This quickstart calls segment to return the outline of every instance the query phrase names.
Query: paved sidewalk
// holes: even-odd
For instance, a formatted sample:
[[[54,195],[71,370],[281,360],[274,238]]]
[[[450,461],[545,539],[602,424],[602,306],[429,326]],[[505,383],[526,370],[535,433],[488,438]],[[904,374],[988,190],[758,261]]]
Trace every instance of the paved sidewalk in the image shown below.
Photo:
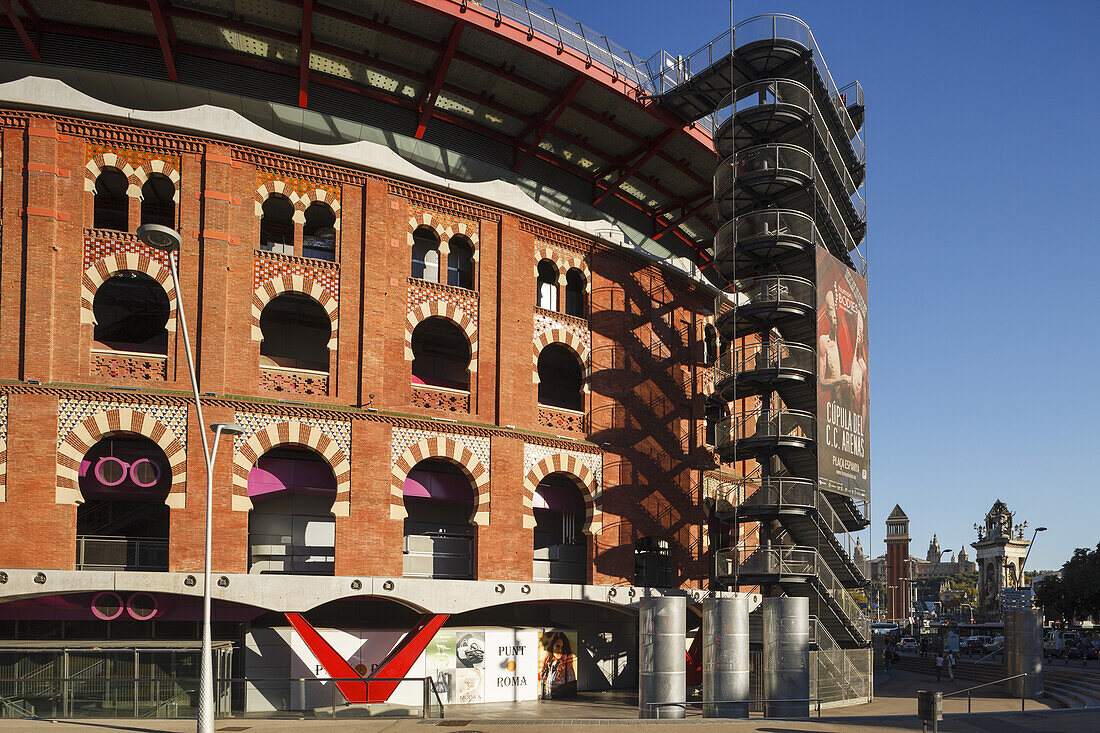
[[[824,711],[823,717],[797,720],[768,719],[732,720],[701,719],[696,714],[684,721],[640,721],[636,719],[635,695],[621,692],[586,696],[578,701],[555,701],[451,707],[445,720],[376,719],[306,720],[240,718],[217,721],[218,733],[277,733],[281,731],[302,731],[306,733],[476,733],[514,733],[517,725],[547,725],[579,731],[627,725],[657,726],[660,732],[693,731],[715,726],[731,726],[737,731],[768,733],[826,732],[842,730],[876,732],[922,730],[916,715],[916,689],[940,689],[946,692],[965,688],[966,683],[937,683],[927,676],[896,669],[888,680],[880,679],[873,704]],[[987,695],[973,699],[975,715],[959,716],[966,708],[965,697],[945,700],[947,718],[939,728],[946,733],[1092,732],[1100,730],[1100,709],[1056,710],[1048,702],[1027,700],[1027,712],[1019,712],[1020,701],[988,690]],[[52,721],[0,719],[0,732],[46,733],[189,733],[195,729],[194,720],[150,721],[136,719],[116,720],[68,720]]]

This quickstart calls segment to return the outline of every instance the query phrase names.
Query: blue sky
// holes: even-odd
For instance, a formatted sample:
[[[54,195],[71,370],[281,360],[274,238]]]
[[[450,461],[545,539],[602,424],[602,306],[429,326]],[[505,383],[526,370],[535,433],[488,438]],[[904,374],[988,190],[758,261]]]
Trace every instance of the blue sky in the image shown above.
[[[791,13],[808,22],[839,86],[857,78],[866,89],[868,182],[873,553],[882,553],[883,519],[898,502],[911,519],[912,553],[923,558],[933,531],[953,550],[976,539],[972,529],[998,497],[1032,527],[1046,525],[1027,564],[1030,569],[1059,568],[1076,547],[1094,547],[1100,540],[1100,448],[1088,446],[1100,433],[1100,381],[1088,375],[1100,360],[1096,319],[1100,289],[1100,135],[1096,134],[1100,89],[1093,54],[1100,17],[1098,2],[759,2],[737,1],[735,20],[770,12]],[[687,55],[728,27],[729,5],[721,1],[604,0],[598,3],[560,0],[554,7],[646,58],[658,49]]]

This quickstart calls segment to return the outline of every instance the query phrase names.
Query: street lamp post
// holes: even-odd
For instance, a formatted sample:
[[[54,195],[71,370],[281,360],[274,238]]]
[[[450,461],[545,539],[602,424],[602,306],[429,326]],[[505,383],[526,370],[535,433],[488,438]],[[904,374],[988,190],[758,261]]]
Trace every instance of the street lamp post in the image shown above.
[[[1035,528],[1032,539],[1024,558],[1020,566],[1020,570],[1017,579],[1017,589],[1020,589],[1023,579],[1025,566],[1031,550],[1034,545],[1035,539],[1038,533],[1047,530],[1048,528],[1044,526]]]
[[[200,431],[206,470],[205,536],[204,549],[203,594],[203,612],[197,728],[198,733],[214,733],[214,713],[211,614],[211,567],[213,488],[213,468],[220,437],[224,433],[228,435],[242,435],[246,430],[234,423],[217,423],[210,426],[215,435],[212,451],[209,445],[204,426]],[[205,426],[193,356],[188,332],[185,312],[182,301],[176,260],[182,239],[178,232],[168,227],[155,224],[146,224],[138,227],[137,234],[142,242],[151,247],[166,252],[169,262],[176,301],[176,308],[184,340],[188,370],[194,393],[196,413],[200,425]]]

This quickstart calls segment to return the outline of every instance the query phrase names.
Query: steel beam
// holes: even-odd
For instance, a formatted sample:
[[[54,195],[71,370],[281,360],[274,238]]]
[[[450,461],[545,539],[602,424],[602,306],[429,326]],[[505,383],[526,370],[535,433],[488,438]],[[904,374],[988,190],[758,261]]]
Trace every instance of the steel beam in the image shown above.
[[[10,0],[0,0],[0,6],[4,11],[10,22],[20,37],[28,52],[34,61],[38,62],[42,61],[37,45],[31,38],[24,25],[21,18],[16,14]]]
[[[587,79],[583,74],[577,74],[565,89],[544,108],[536,118],[544,121],[538,128],[530,144],[526,145],[523,152],[518,158],[513,168],[514,171],[519,171],[549,132],[560,116],[569,105]],[[516,137],[517,143],[522,144],[531,129],[530,125]]]
[[[655,155],[681,131],[677,128],[670,128],[665,132],[650,140],[646,146],[633,152],[625,160],[629,160],[641,152],[641,156],[631,166],[621,173],[614,182],[594,199],[593,205],[597,205],[616,189]]]
[[[419,116],[416,131],[414,135],[415,139],[422,139],[425,131],[426,125],[432,115],[438,95],[442,87],[448,70],[457,50],[459,40],[466,25],[460,20],[456,20],[447,39],[446,44],[443,49],[430,76],[431,86],[423,95],[418,106]]]
[[[164,60],[169,81],[178,82],[178,78],[175,63],[175,51],[178,41],[170,15],[164,4],[164,0],[148,0],[156,29],[158,39]]]
[[[301,12],[301,34],[299,60],[299,97],[298,106],[306,109],[308,100],[308,85],[309,81],[312,32],[313,0],[303,0]]]

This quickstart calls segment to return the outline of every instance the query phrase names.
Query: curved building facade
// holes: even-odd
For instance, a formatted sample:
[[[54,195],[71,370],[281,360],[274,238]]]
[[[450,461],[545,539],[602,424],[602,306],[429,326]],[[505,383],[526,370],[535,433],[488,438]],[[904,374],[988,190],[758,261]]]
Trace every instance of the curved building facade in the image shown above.
[[[290,677],[433,676],[449,703],[548,696],[550,676],[575,690],[637,686],[637,603],[643,595],[701,596],[738,588],[714,568],[715,554],[732,541],[716,510],[762,457],[729,455],[716,432],[714,362],[729,358],[741,334],[718,345],[714,304],[727,272],[723,222],[738,211],[734,196],[714,202],[714,124],[689,118],[656,98],[671,83],[663,55],[649,63],[553,13],[445,0],[308,3],[156,2],[140,7],[93,0],[78,6],[28,0],[7,9],[0,25],[0,410],[5,461],[0,464],[0,519],[17,530],[0,536],[0,626],[12,645],[0,654],[3,676],[71,677],[76,649],[115,644],[135,660],[98,662],[96,675],[137,677],[156,668],[183,679],[194,662],[202,589],[207,464],[188,363],[189,335],[205,423],[237,424],[242,434],[221,436],[213,472],[213,599],[220,677],[286,679],[219,691],[221,710],[310,709],[317,691],[290,689]],[[179,232],[178,281],[166,254],[143,243],[134,232],[145,223]],[[20,705],[39,714],[72,714],[75,694],[36,696],[23,689]],[[135,692],[113,713],[168,709]],[[339,687],[345,699],[384,700],[395,691]],[[793,160],[791,180],[817,182],[816,163]],[[558,647],[569,647],[572,679],[553,671]],[[531,675],[488,673],[493,662]],[[190,704],[182,690],[173,703],[181,716]]]

